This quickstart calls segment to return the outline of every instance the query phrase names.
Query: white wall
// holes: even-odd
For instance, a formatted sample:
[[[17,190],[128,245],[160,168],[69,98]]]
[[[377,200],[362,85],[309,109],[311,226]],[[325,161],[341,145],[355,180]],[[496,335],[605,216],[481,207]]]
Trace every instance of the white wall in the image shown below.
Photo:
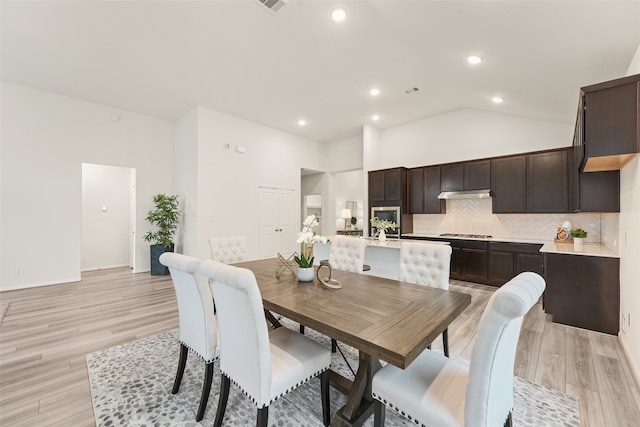
[[[363,168],[363,136],[359,136],[353,137],[327,144],[325,149],[326,155],[326,163],[327,171],[332,172],[338,172],[349,171]]]
[[[574,124],[565,124],[531,119],[471,109],[458,110],[387,129],[380,132],[379,155],[377,169],[401,166],[412,167],[453,162],[570,146],[573,138]],[[576,106],[579,93],[576,93]]]
[[[196,257],[198,256],[198,217],[197,213],[198,199],[198,109],[194,108],[174,122],[174,146],[173,151],[174,183],[175,193],[179,195],[181,214],[181,222],[176,237],[176,252]]]
[[[340,218],[341,210],[346,208],[346,201],[355,201],[357,204],[357,212],[352,212],[352,216],[356,217],[358,221],[357,225],[359,229],[363,229],[363,218],[365,211],[363,189],[363,177],[362,170],[357,170],[353,171],[337,173],[333,174],[333,183],[335,203],[334,217],[333,226],[334,224],[333,235],[335,231],[344,229],[344,219]]]
[[[321,235],[333,234],[334,230],[333,221],[333,210],[332,206],[335,204],[332,197],[332,178],[330,174],[326,173],[318,173],[316,174],[305,175],[301,177],[301,208],[304,209],[306,204],[305,196],[310,195],[318,195],[319,200],[318,202],[321,206],[320,219],[320,223],[313,231]],[[300,216],[302,221],[307,215],[306,211],[301,211]]]
[[[137,205],[136,226],[137,234],[136,265],[141,272],[149,269],[149,245],[141,239],[148,226],[144,220],[148,210],[152,208],[152,195],[161,192],[171,192],[173,188],[172,141],[173,126],[171,122],[58,95],[2,81],[1,86],[1,219],[1,271],[0,286],[1,290],[80,280],[81,258],[82,162],[133,168],[137,170]],[[110,116],[115,113],[121,116],[121,121],[111,121]]]
[[[249,258],[258,257],[257,187],[262,186],[294,189],[300,198],[300,172],[302,168],[324,171],[324,145],[304,138],[202,107],[198,107],[198,187],[197,206],[198,228],[198,258],[209,258],[208,238],[212,236],[246,235]],[[240,153],[236,151],[237,146],[245,147],[246,153]],[[183,172],[176,170],[177,177]],[[298,210],[296,217],[301,217]],[[224,148],[229,143],[229,149]]]
[[[620,272],[621,288],[620,292],[621,312],[625,319],[627,324],[622,326],[620,336],[632,358],[636,375],[640,380],[640,281],[637,264],[640,259],[640,202],[640,156],[636,156],[633,160],[622,169],[620,178],[621,186],[620,240],[621,268]],[[640,74],[640,44],[628,69],[627,75]],[[629,324],[629,316],[632,324]]]
[[[81,265],[82,271],[129,266],[130,208],[131,169],[127,168],[92,164],[82,164],[82,228]]]

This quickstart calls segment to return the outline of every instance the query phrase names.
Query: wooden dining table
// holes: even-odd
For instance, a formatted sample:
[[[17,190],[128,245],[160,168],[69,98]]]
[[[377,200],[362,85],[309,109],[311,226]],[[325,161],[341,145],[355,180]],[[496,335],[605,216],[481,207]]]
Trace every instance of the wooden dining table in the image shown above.
[[[274,258],[238,263],[233,265],[251,270],[257,279],[265,310],[275,328],[281,325],[270,312],[277,313],[359,350],[359,364],[354,380],[349,380],[336,372],[330,371],[331,385],[346,395],[347,399],[345,406],[338,410],[331,422],[331,426],[361,426],[373,412],[374,407],[371,392],[372,378],[381,367],[380,359],[404,369],[447,328],[450,323],[471,303],[471,295],[334,269],[332,277],[342,284],[342,289],[329,289],[316,279],[312,282],[299,282],[293,274],[281,274],[277,279],[278,260]]]

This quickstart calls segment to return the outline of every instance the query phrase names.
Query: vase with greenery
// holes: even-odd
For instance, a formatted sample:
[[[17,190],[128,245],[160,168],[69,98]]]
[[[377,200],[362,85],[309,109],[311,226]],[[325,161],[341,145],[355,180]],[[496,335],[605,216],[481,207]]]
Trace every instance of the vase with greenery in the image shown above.
[[[173,239],[178,226],[180,214],[178,196],[176,195],[169,196],[164,194],[157,194],[152,198],[156,208],[149,211],[145,219],[152,225],[156,227],[156,231],[149,231],[143,237],[145,241],[152,242],[150,249],[151,275],[165,275],[169,273],[168,269],[159,262],[160,255],[165,252],[171,252],[175,249]]]
[[[576,228],[571,230],[571,235],[574,241],[574,244],[579,245],[580,245],[584,243],[584,239],[587,237],[588,233],[584,230],[580,228]]]
[[[297,243],[301,244],[301,252],[299,256],[298,255],[294,256],[294,260],[298,266],[298,279],[301,281],[313,281],[313,264],[314,260],[313,251],[313,246],[316,242],[325,243],[329,240],[325,237],[319,235],[312,229],[319,224],[319,218],[315,215],[310,215],[304,220],[302,229],[297,236]]]
[[[397,227],[396,223],[391,221],[385,220],[380,219],[376,217],[372,217],[370,221],[371,225],[375,231],[373,237],[376,238],[376,237],[381,241],[386,241],[386,229],[393,229]]]

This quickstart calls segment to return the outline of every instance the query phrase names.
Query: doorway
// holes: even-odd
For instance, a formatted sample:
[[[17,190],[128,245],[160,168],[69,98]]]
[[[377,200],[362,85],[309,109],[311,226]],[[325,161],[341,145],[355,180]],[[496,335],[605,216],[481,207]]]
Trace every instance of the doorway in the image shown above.
[[[135,229],[136,171],[132,168],[82,163],[82,204],[81,271],[88,271],[122,267],[128,267],[134,272],[135,266]]]

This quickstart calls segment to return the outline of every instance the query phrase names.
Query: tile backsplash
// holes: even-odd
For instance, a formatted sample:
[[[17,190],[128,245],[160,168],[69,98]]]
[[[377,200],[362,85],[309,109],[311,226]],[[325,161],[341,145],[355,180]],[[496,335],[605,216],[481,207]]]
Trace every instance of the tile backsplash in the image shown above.
[[[558,227],[566,220],[570,221],[574,228],[582,228],[588,232],[587,242],[601,242],[615,251],[618,238],[619,218],[619,213],[587,213],[565,214],[492,214],[492,199],[463,199],[461,200],[447,200],[447,214],[413,215],[413,232],[419,234],[461,233],[470,234],[486,234],[494,237],[550,240],[554,238]]]

